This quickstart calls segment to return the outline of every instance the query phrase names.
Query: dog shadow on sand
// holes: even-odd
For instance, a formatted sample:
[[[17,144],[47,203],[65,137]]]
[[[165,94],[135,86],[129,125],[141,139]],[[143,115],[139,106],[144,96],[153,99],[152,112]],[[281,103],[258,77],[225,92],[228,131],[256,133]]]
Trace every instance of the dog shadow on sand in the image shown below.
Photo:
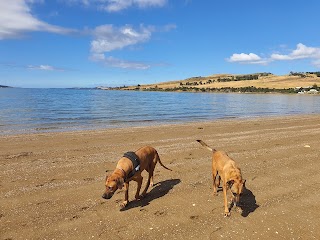
[[[242,210],[241,216],[246,217],[251,213],[255,211],[259,206],[256,202],[256,199],[254,194],[248,188],[244,188],[242,195],[240,198],[240,206]]]
[[[259,206],[256,202],[255,195],[249,189],[245,187],[243,190],[243,192],[240,198],[240,202],[239,205],[242,210],[241,216],[243,217],[247,217],[250,213],[254,212]],[[233,203],[229,206],[229,210],[230,210],[234,209],[234,205]],[[221,192],[222,195],[222,187],[219,186],[217,192]]]
[[[149,192],[148,191],[146,195],[143,199],[139,200],[136,200],[130,201],[126,207],[122,209],[121,210],[121,211],[125,211],[136,207],[144,207],[150,204],[150,202],[158,198],[165,196],[173,187],[181,182],[181,180],[179,179],[168,179],[170,180],[166,180],[156,183]]]

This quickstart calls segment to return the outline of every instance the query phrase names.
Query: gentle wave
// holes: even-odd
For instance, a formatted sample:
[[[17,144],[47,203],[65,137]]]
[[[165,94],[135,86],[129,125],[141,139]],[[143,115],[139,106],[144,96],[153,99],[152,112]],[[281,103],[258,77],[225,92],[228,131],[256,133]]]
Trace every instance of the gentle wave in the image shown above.
[[[206,93],[164,92],[115,91],[77,89],[22,89],[14,88],[6,89],[2,88],[0,92],[0,135],[8,134],[63,131],[83,130],[132,126],[145,126],[169,123],[178,123],[198,121],[209,121],[217,119],[285,115],[320,113],[320,95],[297,95],[263,94]]]

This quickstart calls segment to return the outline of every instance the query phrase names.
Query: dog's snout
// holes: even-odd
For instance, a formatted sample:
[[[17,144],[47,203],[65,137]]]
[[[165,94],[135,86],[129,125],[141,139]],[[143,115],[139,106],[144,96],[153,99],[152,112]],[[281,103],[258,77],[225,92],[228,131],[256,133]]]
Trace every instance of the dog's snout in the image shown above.
[[[110,199],[112,196],[112,194],[110,194],[104,193],[102,196],[103,199]]]

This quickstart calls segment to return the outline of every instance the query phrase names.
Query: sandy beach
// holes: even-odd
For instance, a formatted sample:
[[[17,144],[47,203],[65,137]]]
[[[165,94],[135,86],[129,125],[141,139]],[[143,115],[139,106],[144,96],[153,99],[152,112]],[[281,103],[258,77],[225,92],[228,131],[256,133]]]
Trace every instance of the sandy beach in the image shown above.
[[[320,217],[319,206],[320,170],[320,115],[295,116],[248,119],[237,119],[185,124],[100,130],[94,131],[50,133],[0,136],[0,239],[149,239],[320,239],[319,221]],[[124,191],[119,191],[109,200],[102,199],[105,177],[113,171],[117,162],[124,152],[136,150],[145,145],[150,145],[157,149],[163,163],[174,171],[170,172],[157,164],[155,172],[155,186],[150,189],[146,197],[139,201],[134,201],[135,181],[130,184],[129,198],[133,201],[121,212],[119,206],[124,197]],[[201,139],[216,149],[227,151],[241,168],[247,187],[241,199],[243,211],[242,215],[233,209],[229,218],[223,218],[223,197],[221,191],[215,198],[212,193],[211,164],[211,153],[200,146],[195,139]]]

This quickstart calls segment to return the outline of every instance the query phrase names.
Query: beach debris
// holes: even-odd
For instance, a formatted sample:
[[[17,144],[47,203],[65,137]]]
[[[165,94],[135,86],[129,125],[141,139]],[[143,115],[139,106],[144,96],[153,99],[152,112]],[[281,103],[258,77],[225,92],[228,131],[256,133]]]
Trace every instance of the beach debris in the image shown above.
[[[310,148],[310,145],[306,145],[303,147],[307,148]]]

